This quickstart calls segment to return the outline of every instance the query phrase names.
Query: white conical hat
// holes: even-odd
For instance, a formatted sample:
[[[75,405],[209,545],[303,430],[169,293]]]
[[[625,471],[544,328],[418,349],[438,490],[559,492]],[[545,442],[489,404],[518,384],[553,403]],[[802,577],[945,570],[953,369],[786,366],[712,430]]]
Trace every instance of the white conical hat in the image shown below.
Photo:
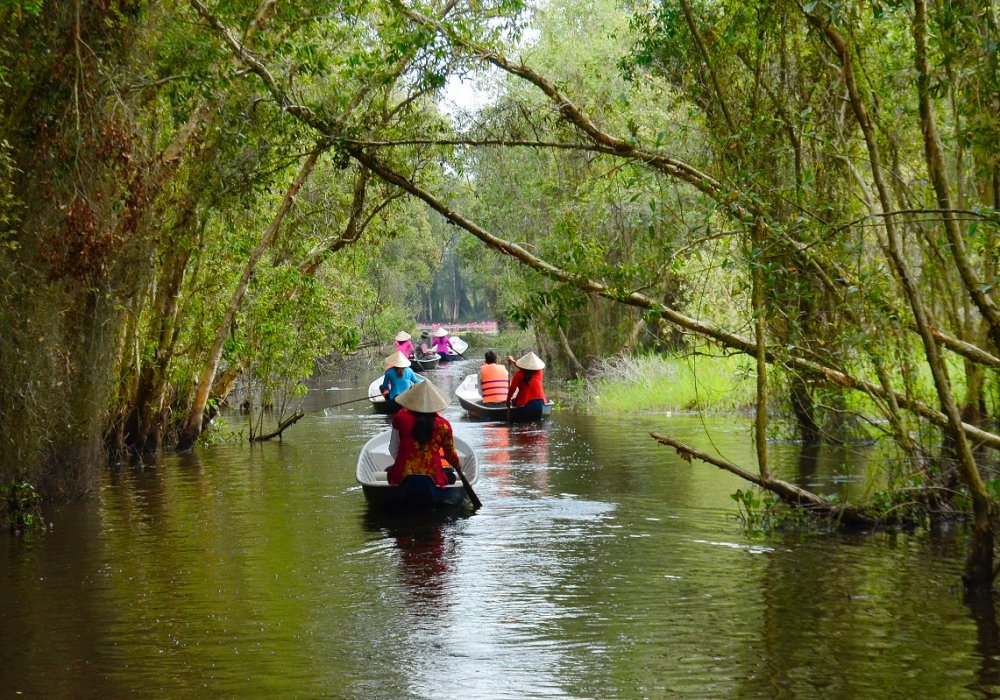
[[[407,367],[411,366],[411,361],[398,350],[386,358],[385,359],[385,363],[390,366],[395,367]]]
[[[395,400],[399,404],[412,411],[423,413],[434,413],[444,410],[449,404],[449,400],[427,379],[412,386],[397,396]]]
[[[411,339],[411,335],[405,331],[401,331],[395,336],[395,340],[401,342]]]
[[[542,370],[545,366],[544,362],[533,352],[528,352],[516,361],[515,365],[520,368],[527,370]]]
[[[442,337],[448,335],[448,331],[447,329],[443,327],[439,327],[438,329],[434,331],[434,336],[438,337]]]

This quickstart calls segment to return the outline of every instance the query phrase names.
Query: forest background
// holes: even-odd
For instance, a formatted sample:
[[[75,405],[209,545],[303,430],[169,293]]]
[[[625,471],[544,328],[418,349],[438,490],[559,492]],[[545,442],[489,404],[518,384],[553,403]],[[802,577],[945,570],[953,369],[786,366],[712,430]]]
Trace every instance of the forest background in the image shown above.
[[[755,466],[731,465],[660,436],[687,457],[699,457],[845,526],[877,527],[900,519],[970,518],[967,587],[987,591],[994,580],[1000,310],[996,298],[1000,195],[998,7],[983,2],[866,2],[722,0],[327,2],[1,0],[0,163],[0,368],[0,484],[29,483],[47,498],[72,498],[92,490],[107,461],[153,459],[161,449],[189,449],[239,382],[254,402],[284,416],[318,359],[379,340],[416,319],[493,313],[533,331],[543,354],[565,374],[583,376],[596,363],[635,352],[739,354],[755,379]],[[890,496],[847,505],[801,489],[772,475],[767,460],[769,420],[790,418],[803,443],[839,439],[861,422],[894,447],[880,467]],[[449,79],[477,80],[492,99],[472,114],[443,113],[439,95]]]

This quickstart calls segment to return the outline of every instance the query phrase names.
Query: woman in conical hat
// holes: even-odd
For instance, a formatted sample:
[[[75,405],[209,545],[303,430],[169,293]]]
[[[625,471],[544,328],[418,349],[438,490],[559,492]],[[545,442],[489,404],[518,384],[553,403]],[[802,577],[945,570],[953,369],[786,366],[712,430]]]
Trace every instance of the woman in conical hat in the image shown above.
[[[398,396],[397,401],[402,407],[392,419],[392,431],[388,450],[395,460],[388,470],[388,483],[395,485],[401,483],[408,476],[428,476],[440,487],[455,482],[455,472],[448,465],[461,465],[455,447],[451,424],[438,413],[448,406],[449,401],[430,381],[424,380]]]
[[[434,351],[440,355],[445,360],[450,354],[457,354],[452,346],[449,338],[447,328],[440,327],[434,332],[432,340]]]
[[[425,380],[410,369],[411,361],[398,350],[384,360],[388,367],[385,372],[381,388],[383,394],[390,403],[388,407],[392,413],[398,409],[398,405],[395,405],[395,398],[415,384]]]
[[[413,358],[415,351],[411,338],[411,335],[405,331],[400,331],[394,338],[396,349],[408,358]]]
[[[507,395],[507,406],[513,405],[518,407],[536,404],[538,409],[548,401],[543,388],[543,370],[546,364],[533,352],[529,352],[515,361],[512,356],[508,356],[508,362],[513,362],[517,368],[510,382]]]

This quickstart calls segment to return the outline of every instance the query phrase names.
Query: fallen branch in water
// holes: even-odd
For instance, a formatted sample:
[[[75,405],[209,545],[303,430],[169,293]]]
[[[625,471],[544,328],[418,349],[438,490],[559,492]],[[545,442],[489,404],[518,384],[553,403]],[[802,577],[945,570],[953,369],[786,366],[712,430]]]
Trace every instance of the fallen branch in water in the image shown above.
[[[266,441],[276,437],[281,437],[282,432],[289,427],[305,416],[304,412],[300,410],[293,415],[279,424],[277,430],[267,434],[253,437],[250,441],[254,442]]]
[[[673,447],[684,460],[691,464],[692,458],[708,463],[736,475],[777,495],[787,504],[807,509],[811,512],[835,519],[852,527],[869,528],[878,524],[878,520],[863,510],[853,505],[833,503],[792,483],[773,478],[765,479],[721,458],[713,456],[668,437],[655,433],[650,433],[651,437],[661,443]]]

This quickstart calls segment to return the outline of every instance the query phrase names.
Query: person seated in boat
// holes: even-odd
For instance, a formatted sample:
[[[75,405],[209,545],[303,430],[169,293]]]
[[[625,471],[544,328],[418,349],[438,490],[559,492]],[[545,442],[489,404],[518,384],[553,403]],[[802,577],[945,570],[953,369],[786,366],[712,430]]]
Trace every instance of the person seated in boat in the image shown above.
[[[434,336],[432,341],[434,351],[443,358],[451,354],[458,354],[454,349],[451,344],[447,329],[440,327],[434,332]]]
[[[509,380],[509,375],[505,366],[497,363],[497,354],[492,350],[488,350],[485,354],[485,362],[479,369],[478,381],[483,404],[504,404],[507,396]]]
[[[455,445],[451,424],[439,413],[449,405],[449,401],[429,380],[425,380],[399,395],[398,402],[402,407],[392,419],[392,430],[389,443],[389,452],[395,461],[387,470],[389,485],[398,485],[409,475],[427,475],[440,487],[455,483],[456,475],[452,465],[461,466]]]
[[[388,367],[384,375],[382,384],[380,388],[387,401],[394,402],[398,396],[415,384],[423,382],[423,378],[418,375],[410,368],[411,362],[402,352],[397,351],[385,359]]]
[[[506,405],[519,407],[536,405],[539,409],[548,401],[543,388],[543,370],[546,364],[533,352],[529,352],[515,361],[511,355],[507,357],[507,362],[513,362],[517,368],[512,377],[507,392]]]
[[[400,331],[394,338],[396,349],[408,358],[413,358],[415,351],[410,334],[404,331]]]
[[[420,342],[419,347],[420,357],[426,357],[435,353],[431,342],[430,334],[426,330],[421,332]]]

